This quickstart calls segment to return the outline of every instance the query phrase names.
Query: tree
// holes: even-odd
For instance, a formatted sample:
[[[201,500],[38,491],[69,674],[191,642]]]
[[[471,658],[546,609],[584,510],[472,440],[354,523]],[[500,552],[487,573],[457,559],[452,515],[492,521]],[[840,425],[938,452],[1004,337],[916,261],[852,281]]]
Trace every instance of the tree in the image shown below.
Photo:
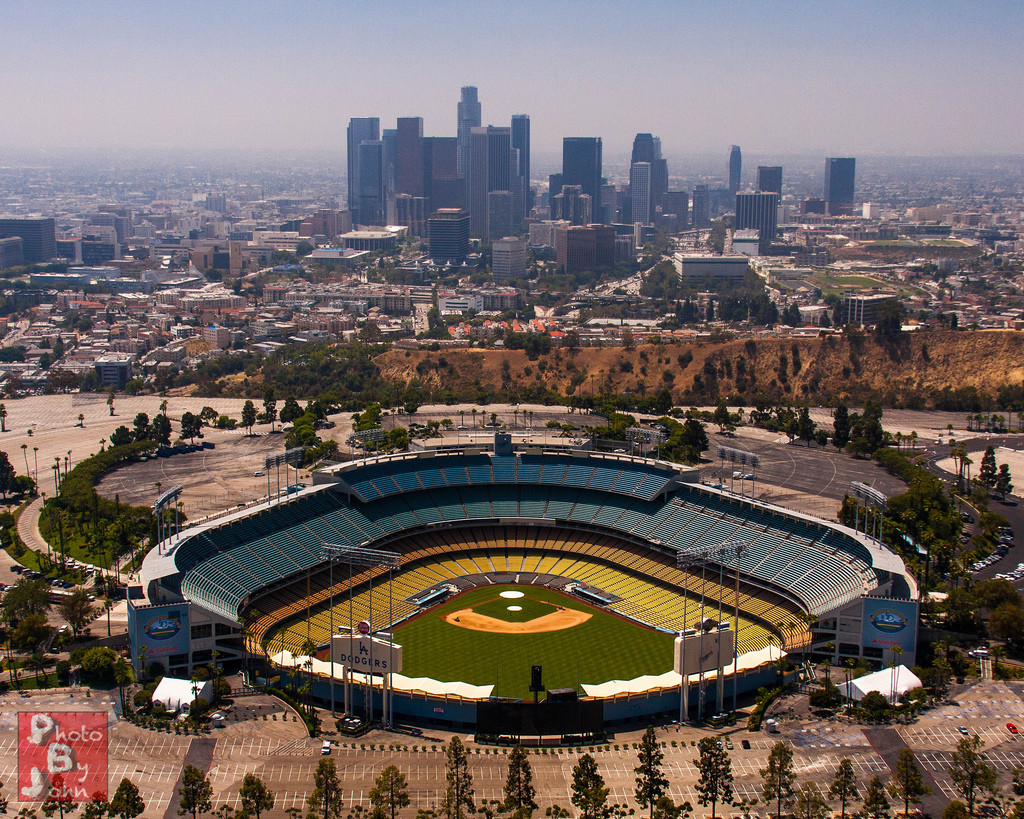
[[[633,769],[636,775],[635,784],[635,795],[638,803],[647,808],[650,814],[658,798],[668,790],[668,781],[664,774],[663,766],[664,754],[657,740],[653,726],[648,726],[641,740],[638,752],[638,765]]]
[[[909,748],[903,748],[899,753],[892,777],[891,784],[891,793],[904,802],[904,812],[908,817],[910,805],[919,805],[922,797],[930,793],[931,787],[925,784],[922,772],[917,762],[913,750]]]
[[[66,785],[62,774],[58,774],[52,777],[50,788],[45,800],[42,804],[42,812],[47,817],[57,816],[61,819],[75,814],[80,806],[79,802],[74,800],[74,789],[72,785]]]
[[[995,491],[999,492],[1002,501],[1005,501],[1006,495],[1012,493],[1013,489],[1013,485],[1011,481],[1011,475],[1008,464],[1004,463],[999,465],[999,469],[995,481],[994,487]]]
[[[579,819],[608,819],[610,812],[607,802],[609,790],[605,785],[605,781],[599,772],[594,758],[589,754],[584,754],[578,761],[572,770],[571,802],[579,810]]]
[[[468,768],[468,756],[464,746],[458,736],[453,736],[446,748],[446,788],[440,809],[447,819],[465,819],[467,812],[475,812],[472,778]]]
[[[816,426],[809,414],[809,408],[805,406],[799,409],[797,424],[798,437],[802,440],[809,446],[810,442],[815,439]]]
[[[719,433],[724,432],[726,428],[731,425],[731,419],[728,409],[724,400],[721,400],[714,411],[712,420],[719,428]]]
[[[87,624],[92,614],[92,603],[89,598],[89,594],[84,588],[76,588],[67,597],[63,599],[58,608],[61,616],[71,628],[73,633],[76,637]]]
[[[249,816],[259,819],[262,813],[273,809],[275,802],[275,795],[255,773],[248,773],[243,778],[242,784],[239,790],[239,794],[242,811]]]
[[[275,393],[273,387],[269,387],[265,390],[263,400],[264,414],[266,418],[272,425],[272,432],[274,429],[274,424],[277,418],[276,401]]]
[[[0,494],[6,495],[11,490],[13,481],[15,476],[15,471],[9,460],[7,453],[0,451]]]
[[[182,414],[181,421],[181,437],[189,439],[190,443],[194,442],[195,437],[201,437],[202,423],[202,419],[197,415],[191,412],[187,411]]]
[[[22,578],[5,592],[2,605],[6,619],[18,619],[31,614],[45,614],[50,610],[49,593],[49,588],[46,583],[40,580]]]
[[[171,437],[171,424],[170,420],[165,414],[161,413],[154,418],[152,424],[151,437],[158,443],[169,446]]]
[[[982,484],[991,489],[995,487],[997,476],[997,467],[994,447],[989,444],[982,457],[978,477]]]
[[[296,419],[300,417],[303,413],[297,401],[293,395],[286,398],[280,413],[280,419],[283,424],[291,423]]]
[[[313,780],[313,790],[307,798],[307,803],[311,809],[309,816],[324,819],[340,819],[343,809],[342,792],[334,759],[320,759]]]
[[[257,415],[255,407],[251,400],[247,400],[244,404],[241,413],[241,423],[247,429],[247,434],[251,435],[253,425],[255,424]]]
[[[703,806],[712,805],[711,818],[715,819],[718,801],[729,803],[733,798],[733,777],[730,758],[718,737],[703,737],[698,744],[699,753],[698,766],[699,780],[697,784],[698,802]]]
[[[776,816],[781,819],[783,808],[789,806],[793,800],[796,777],[793,762],[793,751],[783,743],[779,742],[774,745],[769,754],[766,767],[760,770],[762,781],[762,798],[766,803],[774,801],[776,805]]]
[[[840,801],[841,811],[841,819],[846,819],[847,806],[857,801],[859,796],[854,769],[850,758],[844,758],[840,762],[829,789],[829,797]]]
[[[0,403],[0,432],[6,432],[6,424],[7,412],[6,408],[4,404]]]
[[[148,440],[151,434],[150,419],[146,413],[140,412],[135,417],[133,421],[132,434],[134,441]]]
[[[532,783],[532,770],[527,753],[521,745],[517,744],[512,750],[508,759],[509,764],[504,791],[505,798],[502,807],[505,811],[513,811],[516,817],[529,817],[537,807],[535,800],[536,791]]]
[[[968,815],[966,805],[962,802],[958,800],[952,800],[944,810],[942,815],[942,819],[968,819]]]
[[[1019,604],[1015,604],[1011,602],[1006,602],[999,605],[991,614],[989,620],[989,630],[992,635],[1000,639],[1004,639],[1013,646],[1020,646],[1024,641],[1024,611]]]
[[[145,804],[136,785],[126,778],[122,778],[109,804],[108,811],[110,816],[119,819],[135,819],[145,811]]]
[[[204,771],[190,764],[186,764],[183,769],[181,777],[182,783],[178,791],[180,802],[177,813],[181,816],[189,814],[195,819],[202,813],[208,813],[212,808],[212,798],[213,788]]]
[[[695,418],[689,418],[682,426],[682,432],[679,443],[683,460],[689,463],[699,463],[702,452],[708,449],[709,443],[704,424]]]
[[[968,815],[973,818],[977,799],[981,792],[990,792],[996,787],[997,770],[986,761],[980,750],[982,746],[981,738],[977,736],[969,736],[961,739],[951,757],[949,771],[955,788],[965,798]]]
[[[398,810],[408,806],[410,802],[406,778],[396,766],[390,765],[383,769],[369,792],[369,797],[373,810],[372,815],[373,819],[395,819]]]
[[[836,448],[840,449],[844,448],[849,441],[851,428],[848,407],[843,403],[839,403],[834,412],[833,419],[833,443]]]
[[[813,782],[806,782],[801,786],[796,795],[794,814],[798,819],[825,819],[829,811],[829,807],[817,784]]]
[[[886,794],[886,790],[880,778],[876,775],[869,783],[865,791],[861,814],[869,819],[885,819],[890,816],[891,807]]]

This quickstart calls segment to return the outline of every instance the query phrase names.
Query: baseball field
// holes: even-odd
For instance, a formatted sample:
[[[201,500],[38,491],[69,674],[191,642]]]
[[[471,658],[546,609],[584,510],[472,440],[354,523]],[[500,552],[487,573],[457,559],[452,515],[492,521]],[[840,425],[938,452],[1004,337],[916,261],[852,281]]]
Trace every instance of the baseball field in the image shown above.
[[[536,663],[543,666],[543,682],[547,688],[576,687],[581,683],[599,683],[614,679],[628,679],[647,674],[660,674],[672,668],[673,635],[647,628],[547,588],[527,585],[496,585],[471,589],[426,612],[396,629],[396,641],[404,646],[404,676],[426,676],[442,681],[461,681],[478,685],[495,684],[494,696],[529,698],[530,667]]]

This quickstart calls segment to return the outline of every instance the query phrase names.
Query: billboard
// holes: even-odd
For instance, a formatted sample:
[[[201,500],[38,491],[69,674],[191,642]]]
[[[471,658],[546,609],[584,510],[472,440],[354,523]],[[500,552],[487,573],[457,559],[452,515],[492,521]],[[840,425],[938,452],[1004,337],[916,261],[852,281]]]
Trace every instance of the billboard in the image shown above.
[[[24,802],[43,801],[50,797],[63,801],[90,801],[98,794],[107,799],[107,713],[94,711],[74,712],[19,712],[18,717],[18,752],[17,799]]]
[[[699,631],[689,630],[675,638],[674,649],[674,672],[687,676],[699,673],[718,670],[720,661],[723,668],[733,662],[735,642],[733,630],[726,625],[720,629],[709,631],[702,635]]]
[[[862,620],[862,645],[888,650],[898,648],[903,650],[903,664],[913,664],[914,654],[916,646],[918,619],[918,603],[914,601],[884,599],[864,598]]]
[[[402,669],[402,646],[372,636],[360,634],[351,635],[342,634],[334,636],[332,643],[333,662],[342,664],[356,672],[380,674],[393,673],[400,673]]]
[[[128,611],[129,629],[132,651],[133,665],[138,669],[143,662],[162,661],[166,666],[166,659],[172,655],[189,654],[190,648],[189,603],[166,604],[149,606],[135,606],[129,603]]]

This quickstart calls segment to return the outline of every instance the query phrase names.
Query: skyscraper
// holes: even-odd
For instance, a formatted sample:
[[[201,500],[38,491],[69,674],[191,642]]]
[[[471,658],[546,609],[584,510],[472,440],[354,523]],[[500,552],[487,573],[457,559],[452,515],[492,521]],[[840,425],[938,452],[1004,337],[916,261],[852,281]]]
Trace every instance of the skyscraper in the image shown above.
[[[413,196],[423,196],[424,192],[423,129],[423,121],[421,117],[399,117],[397,121],[397,134],[395,164],[395,192],[402,194],[409,194]]]
[[[55,219],[46,217],[27,217],[23,218],[8,218],[0,219],[0,239],[18,237],[22,238],[22,251],[24,262],[29,264],[43,262],[48,262],[56,256]]]
[[[461,90],[461,96],[457,111],[457,138],[458,142],[457,159],[457,170],[459,175],[468,177],[470,169],[470,130],[475,127],[480,127],[482,122],[481,109],[477,94],[477,88],[473,86],[463,86]]]
[[[855,158],[825,158],[824,198],[830,214],[841,213],[854,203],[855,177]]]
[[[582,193],[588,195],[593,203],[601,203],[602,181],[602,138],[584,137],[568,137],[563,139],[562,183],[566,186],[579,185],[582,189]]]
[[[773,192],[781,195],[782,191],[782,176],[783,168],[780,166],[758,166],[757,170],[756,183],[757,190],[764,192]]]
[[[469,248],[469,215],[464,210],[456,208],[442,208],[432,214],[428,223],[428,231],[430,255],[434,261],[459,265],[465,261]]]
[[[779,194],[772,192],[746,192],[737,194],[736,199],[736,217],[735,226],[737,230],[744,229],[755,229],[759,231],[759,243],[760,249],[763,253],[775,238],[777,230],[777,214],[779,199]]]
[[[631,165],[640,162],[650,163],[650,220],[644,224],[652,223],[657,206],[662,205],[662,197],[668,189],[668,175],[667,162],[661,155],[661,140],[649,133],[637,133],[634,139],[631,158]]]
[[[696,186],[693,192],[692,199],[692,224],[694,228],[705,228],[710,226],[711,205],[709,188],[702,184]]]
[[[648,225],[653,222],[654,209],[652,200],[651,181],[652,163],[645,161],[640,161],[631,163],[630,174],[630,188],[632,200],[632,222]]]
[[[358,189],[356,199],[356,206],[353,210],[358,213],[358,223],[366,225],[380,225],[384,223],[386,199],[384,185],[384,167],[383,144],[381,140],[370,141],[366,139],[359,144],[357,151],[357,169]]]
[[[494,191],[511,191],[511,128],[488,126],[472,128],[470,136],[470,163],[468,183],[471,225],[471,236],[484,239],[490,235],[487,226],[488,208],[487,194]]]
[[[512,148],[518,151],[517,173],[518,185],[513,185],[513,192],[518,197],[514,205],[515,210],[514,215],[516,233],[533,206],[530,186],[530,117],[525,114],[513,115],[511,122],[511,142]]]
[[[358,213],[358,203],[360,187],[359,170],[359,145],[365,141],[375,141],[380,139],[379,118],[375,117],[355,117],[350,119],[347,131],[347,167],[348,205],[353,215],[353,220],[357,223],[362,221]]]
[[[731,146],[728,165],[729,181],[729,190],[731,194],[735,194],[739,191],[741,183],[742,159],[740,146],[735,145]]]

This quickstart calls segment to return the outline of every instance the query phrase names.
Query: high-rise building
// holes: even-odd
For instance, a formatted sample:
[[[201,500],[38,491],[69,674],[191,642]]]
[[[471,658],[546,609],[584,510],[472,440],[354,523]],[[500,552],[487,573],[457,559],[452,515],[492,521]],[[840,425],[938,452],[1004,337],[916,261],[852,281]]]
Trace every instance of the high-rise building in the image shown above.
[[[662,197],[668,189],[668,173],[667,162],[661,155],[661,140],[649,133],[637,133],[634,139],[631,157],[631,166],[641,162],[651,165],[649,173],[648,194],[649,206],[642,202],[639,211],[649,211],[649,218],[643,224],[649,224],[653,222],[656,209],[662,205]],[[637,211],[636,199],[634,194],[633,217],[632,222],[640,221],[637,217]]]
[[[555,235],[556,263],[563,267],[566,274],[613,266],[615,262],[616,239],[614,226],[593,224],[585,226],[556,227]]]
[[[511,125],[511,148],[518,151],[518,159],[516,165],[517,184],[512,187],[517,195],[514,216],[517,233],[521,224],[529,214],[533,205],[530,184],[530,117],[525,114],[518,114],[512,116]]]
[[[582,226],[589,224],[593,221],[593,201],[590,196],[582,193],[582,186],[576,185],[563,185],[561,193],[552,198],[551,207],[551,219],[556,220],[564,220],[573,225]]]
[[[758,191],[765,192],[772,192],[781,195],[782,191],[782,176],[783,168],[780,166],[757,166],[756,187]]]
[[[694,190],[692,196],[692,224],[694,228],[706,228],[710,226],[711,208],[711,204],[710,193],[707,185],[697,185]]]
[[[430,255],[435,262],[459,265],[464,262],[469,252],[470,220],[469,214],[465,210],[457,208],[443,208],[434,212],[428,221],[428,239]]]
[[[29,264],[48,262],[56,256],[56,237],[55,222],[54,218],[34,217],[26,218],[0,218],[0,238],[20,237],[22,241],[22,248],[24,263]]]
[[[399,117],[397,121],[397,133],[395,167],[395,192],[420,197],[424,195],[423,127],[422,117]]]
[[[470,132],[472,128],[481,126],[482,121],[481,110],[481,105],[478,100],[477,88],[473,86],[463,86],[461,90],[461,96],[457,111],[457,170],[459,175],[468,177],[470,170]]]
[[[647,225],[653,223],[654,211],[651,188],[651,177],[652,163],[645,161],[639,161],[631,163],[630,174],[630,187],[632,202],[632,222]]]
[[[396,192],[396,174],[398,133],[396,129],[383,129],[381,133],[383,164],[383,181],[385,202]]]
[[[577,185],[582,188],[582,193],[588,195],[594,203],[601,203],[602,171],[602,138],[584,137],[568,137],[563,139],[562,183],[564,186]]]
[[[375,117],[355,117],[350,119],[347,131],[347,168],[348,202],[349,208],[353,213],[353,218],[356,223],[364,222],[357,211],[360,187],[359,168],[359,145],[365,141],[376,141],[380,139],[379,118]]]
[[[13,236],[12,237],[0,238],[0,271],[12,267],[24,265],[23,244],[21,237]]]
[[[551,207],[554,197],[561,193],[563,185],[563,177],[561,173],[555,173],[548,176],[549,183],[548,188],[548,205]]]
[[[514,203],[514,197],[512,191],[502,190],[487,192],[487,239],[492,242],[503,237],[512,235]]]
[[[471,228],[471,235],[478,238],[486,238],[491,235],[487,227],[488,207],[487,195],[493,191],[511,191],[511,129],[506,127],[487,126],[472,128],[470,136],[470,169],[468,181]]]
[[[386,195],[384,184],[384,146],[381,140],[370,141],[364,140],[359,145],[357,151],[357,175],[359,186],[357,191],[355,208],[349,208],[358,213],[358,217],[353,217],[357,224],[370,225],[382,225],[385,220]]]
[[[664,214],[673,214],[676,218],[676,230],[685,230],[688,225],[689,195],[684,191],[666,191],[662,198],[662,209]]]
[[[772,192],[744,192],[736,195],[736,217],[735,226],[736,230],[749,229],[755,229],[759,231],[759,248],[763,253],[775,238],[777,230],[777,214],[779,199],[779,194]]]
[[[843,213],[854,203],[855,179],[855,158],[825,158],[824,198],[830,214]]]
[[[428,200],[424,197],[415,197],[408,194],[399,193],[392,196],[389,200],[388,224],[401,225],[408,228],[410,234],[419,237],[423,237],[427,235]]]
[[[527,242],[525,238],[519,237],[502,237],[492,242],[492,271],[495,279],[521,278],[525,276],[528,261]]]
[[[728,165],[729,185],[729,190],[731,194],[735,194],[739,191],[741,183],[742,161],[741,150],[739,146],[733,145],[730,149]]]
[[[457,137],[430,137],[423,139],[423,166],[424,194],[430,201],[430,209],[434,211],[444,208],[466,208],[465,179],[459,176],[457,170]]]

